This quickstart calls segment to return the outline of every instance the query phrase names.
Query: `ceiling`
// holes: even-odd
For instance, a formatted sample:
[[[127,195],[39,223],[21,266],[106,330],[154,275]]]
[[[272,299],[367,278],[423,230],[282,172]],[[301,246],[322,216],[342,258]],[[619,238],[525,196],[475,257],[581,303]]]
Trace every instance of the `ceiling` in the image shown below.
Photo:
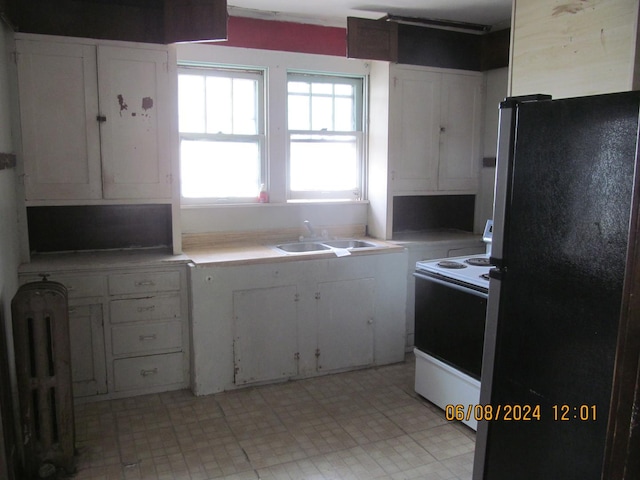
[[[495,29],[509,27],[512,0],[228,0],[228,11],[231,16],[246,16],[266,19],[346,27],[347,16],[374,19],[379,19],[388,14],[400,16],[445,20],[490,25]]]

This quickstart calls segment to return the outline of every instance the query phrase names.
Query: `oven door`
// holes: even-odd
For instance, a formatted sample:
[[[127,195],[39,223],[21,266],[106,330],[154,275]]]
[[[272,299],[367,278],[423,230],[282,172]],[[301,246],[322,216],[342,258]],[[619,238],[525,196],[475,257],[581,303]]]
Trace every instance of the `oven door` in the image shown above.
[[[488,293],[440,278],[435,278],[419,272],[415,272],[415,345],[418,350],[430,355],[480,381],[487,299]]]

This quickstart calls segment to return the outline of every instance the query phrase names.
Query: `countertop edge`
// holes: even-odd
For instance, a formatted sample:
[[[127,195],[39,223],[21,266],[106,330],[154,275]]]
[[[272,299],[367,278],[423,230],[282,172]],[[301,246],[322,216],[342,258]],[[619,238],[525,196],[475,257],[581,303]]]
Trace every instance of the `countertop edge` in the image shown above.
[[[236,266],[257,264],[290,262],[325,259],[344,258],[334,250],[324,251],[293,253],[285,253],[277,251],[272,245],[252,244],[236,247],[222,246],[189,250],[184,253],[191,259],[191,263],[196,267],[221,266]],[[363,237],[357,239],[374,242],[377,246],[350,250],[345,256],[352,256],[375,255],[389,253],[399,253],[405,251],[405,247],[385,241]],[[343,253],[345,251],[337,250]]]
[[[248,242],[240,245],[225,243],[189,249],[180,254],[174,254],[166,250],[134,250],[112,251],[73,252],[35,254],[30,262],[19,264],[18,271],[19,275],[45,273],[49,271],[63,272],[84,271],[96,269],[112,269],[138,267],[155,268],[165,266],[175,266],[191,264],[196,267],[217,266],[233,266],[340,258],[344,251],[324,251],[297,253],[286,253],[277,251],[273,245],[256,242]],[[448,242],[456,242],[481,241],[481,236],[468,233],[443,232],[429,235],[418,235],[414,238],[383,240],[370,237],[355,237],[354,240],[363,240],[375,243],[376,247],[371,247],[349,250],[348,256],[374,255],[401,252],[419,245],[438,244]]]
[[[184,254],[173,254],[169,252],[126,250],[120,251],[72,252],[39,254],[32,256],[31,261],[18,266],[18,275],[47,273],[49,271],[62,272],[89,271],[97,269],[113,269],[137,267],[144,267],[155,268],[165,266],[173,267],[188,264],[191,260]]]

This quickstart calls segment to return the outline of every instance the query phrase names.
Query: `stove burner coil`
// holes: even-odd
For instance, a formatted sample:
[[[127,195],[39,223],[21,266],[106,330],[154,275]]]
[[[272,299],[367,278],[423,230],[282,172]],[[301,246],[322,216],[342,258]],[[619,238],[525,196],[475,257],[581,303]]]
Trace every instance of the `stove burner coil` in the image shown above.
[[[457,262],[455,261],[443,260],[436,264],[440,267],[450,269],[460,269],[468,267],[462,263]]]
[[[485,280],[490,280],[490,275],[487,273],[483,274],[481,274],[480,277],[481,278]]]
[[[490,260],[488,258],[484,257],[480,257],[476,258],[470,258],[465,260],[465,264],[466,263],[472,266],[479,266],[484,267],[491,266]]]

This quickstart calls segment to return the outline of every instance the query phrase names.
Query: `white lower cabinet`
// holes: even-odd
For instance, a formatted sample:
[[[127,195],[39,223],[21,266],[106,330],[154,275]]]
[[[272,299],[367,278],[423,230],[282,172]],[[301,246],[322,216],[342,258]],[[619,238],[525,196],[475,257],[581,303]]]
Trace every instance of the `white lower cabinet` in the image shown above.
[[[166,386],[177,385],[184,383],[183,360],[182,352],[170,354],[123,358],[114,360],[113,364],[114,386],[114,392],[139,391],[152,391],[158,388],[167,389]]]
[[[112,336],[112,351],[114,355],[147,354],[167,350],[180,350],[182,346],[182,321],[172,321],[170,322],[159,322],[112,326],[111,330]]]
[[[284,379],[295,376],[298,368],[297,327],[297,289],[295,286],[263,288],[233,291],[234,337],[234,383],[241,385],[243,384]]]
[[[189,269],[191,293],[192,332],[192,387],[195,395],[204,395],[247,385],[301,378],[366,366],[392,363],[404,360],[406,281],[406,250],[396,250],[391,253],[351,256],[331,259],[301,260],[272,263],[229,266],[194,266]]]
[[[318,294],[318,309],[317,324],[318,346],[318,370],[328,371],[374,364],[374,308],[375,278],[356,279],[319,283]]]
[[[69,327],[73,389],[74,397],[84,397],[107,393],[107,383],[102,305],[98,304],[90,305],[70,305],[69,310]]]
[[[186,267],[182,265],[173,267],[97,268],[90,273],[67,271],[59,272],[53,269],[48,272],[49,280],[63,283],[68,289],[72,375],[74,398],[99,396],[114,398],[189,387],[189,335]],[[25,274],[20,276],[22,283],[39,280],[35,274]]]

